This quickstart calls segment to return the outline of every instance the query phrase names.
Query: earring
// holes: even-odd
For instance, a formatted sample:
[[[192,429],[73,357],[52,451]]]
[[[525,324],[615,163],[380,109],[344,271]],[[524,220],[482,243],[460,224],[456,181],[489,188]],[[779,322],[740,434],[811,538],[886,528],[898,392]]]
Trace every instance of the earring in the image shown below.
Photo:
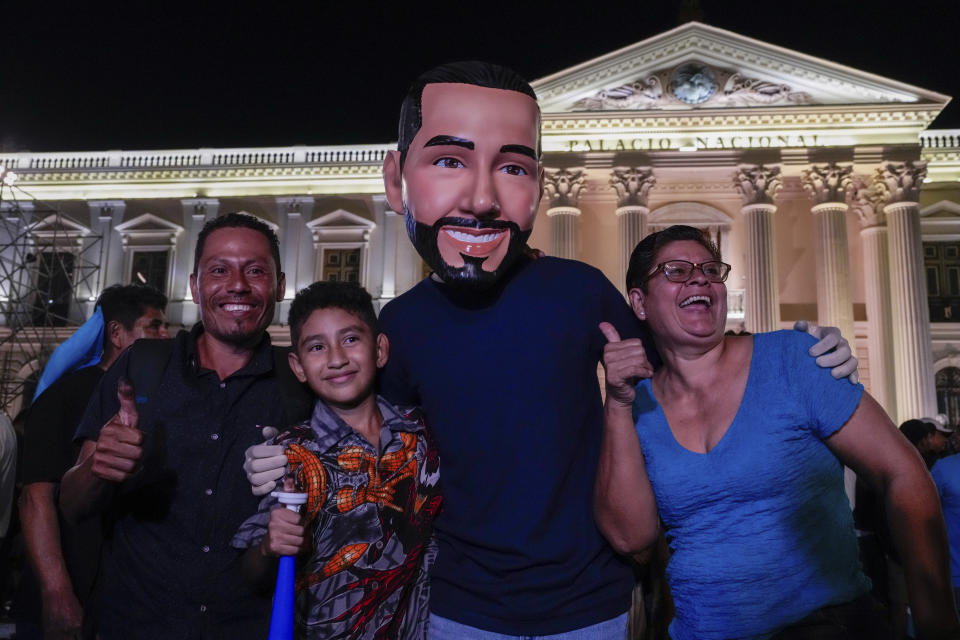
[[[639,318],[641,319],[645,319],[645,312],[641,310],[639,313]]]

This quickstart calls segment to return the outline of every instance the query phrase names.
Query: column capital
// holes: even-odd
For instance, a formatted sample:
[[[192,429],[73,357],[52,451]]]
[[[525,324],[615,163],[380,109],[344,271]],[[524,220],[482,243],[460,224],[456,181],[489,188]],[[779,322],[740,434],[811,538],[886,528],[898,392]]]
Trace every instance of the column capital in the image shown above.
[[[886,222],[884,211],[887,193],[884,184],[875,176],[869,180],[859,177],[853,179],[851,187],[851,207],[857,215],[862,229],[873,227],[884,226]]]
[[[876,170],[876,178],[883,186],[888,204],[907,202],[919,203],[920,187],[927,173],[927,163],[923,161],[909,161],[905,162],[889,162]]]
[[[544,187],[548,199],[549,209],[562,208],[577,208],[579,196],[586,185],[586,178],[585,169],[581,167],[554,169],[544,168],[545,183]]]
[[[612,168],[609,184],[617,194],[619,208],[635,206],[647,208],[649,192],[656,182],[652,167],[630,167],[622,166]]]
[[[91,211],[96,212],[101,216],[110,217],[115,210],[119,211],[123,211],[126,206],[125,200],[91,200],[86,202]]]
[[[803,188],[815,201],[819,205],[827,203],[844,203],[852,184],[853,164],[842,166],[832,162],[827,164],[818,165],[814,164],[801,172],[801,180]]]
[[[773,205],[776,196],[782,186],[781,170],[779,166],[755,165],[744,165],[737,166],[737,171],[734,177],[734,184],[741,196],[744,206],[759,205]]]
[[[299,213],[304,205],[312,205],[314,202],[314,196],[283,196],[275,198],[276,203],[283,213]]]

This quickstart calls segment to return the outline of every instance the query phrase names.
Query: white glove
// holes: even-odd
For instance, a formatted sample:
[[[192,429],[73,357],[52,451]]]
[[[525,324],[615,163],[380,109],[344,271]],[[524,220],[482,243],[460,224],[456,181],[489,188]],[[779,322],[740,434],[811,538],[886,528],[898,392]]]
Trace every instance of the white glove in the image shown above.
[[[831,373],[835,379],[847,378],[852,384],[857,384],[859,380],[857,359],[853,356],[851,348],[848,342],[841,334],[840,330],[835,327],[821,327],[803,320],[798,320],[794,326],[795,330],[805,332],[820,340],[808,350],[810,356],[816,357],[816,365],[825,368],[831,368]]]
[[[245,452],[245,461],[243,468],[251,485],[252,493],[257,496],[264,495],[274,490],[277,485],[277,480],[285,475],[288,462],[283,445],[273,445],[261,444],[249,447]],[[265,427],[261,430],[266,442],[278,435],[278,430],[272,427]]]

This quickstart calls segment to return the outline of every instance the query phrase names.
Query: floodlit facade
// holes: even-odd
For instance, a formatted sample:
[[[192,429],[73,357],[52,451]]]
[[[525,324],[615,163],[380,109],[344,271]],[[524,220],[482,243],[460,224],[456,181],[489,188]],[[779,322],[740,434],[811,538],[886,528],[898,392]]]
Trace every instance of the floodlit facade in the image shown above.
[[[533,82],[543,111],[543,143],[547,185],[530,244],[552,255],[578,259],[597,266],[621,289],[629,250],[648,232],[681,222],[706,229],[734,268],[728,283],[728,325],[731,330],[769,331],[806,319],[837,326],[855,340],[864,383],[897,421],[944,412],[960,422],[960,131],[927,128],[951,97],[696,23],[691,23]],[[287,339],[283,321],[295,291],[317,279],[353,280],[367,286],[380,306],[424,277],[424,266],[407,239],[402,219],[385,201],[379,167],[393,143],[354,146],[7,154],[0,158],[9,184],[2,190],[2,288],[4,405],[15,414],[48,352],[88,315],[99,290],[111,283],[147,281],[168,293],[171,323],[190,326],[198,317],[187,287],[196,236],[205,221],[227,211],[243,211],[263,219],[279,233],[287,289],[271,333],[281,342]],[[31,323],[38,307],[56,305],[56,322]]]

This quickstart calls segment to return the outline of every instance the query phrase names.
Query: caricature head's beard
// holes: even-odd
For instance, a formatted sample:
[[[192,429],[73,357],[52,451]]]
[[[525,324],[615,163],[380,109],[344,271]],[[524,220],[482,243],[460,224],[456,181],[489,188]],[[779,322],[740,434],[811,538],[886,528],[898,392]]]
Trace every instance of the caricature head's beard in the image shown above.
[[[419,254],[431,269],[447,284],[459,287],[485,289],[496,283],[510,268],[523,253],[523,249],[532,230],[521,230],[516,223],[502,220],[491,220],[483,221],[471,218],[447,217],[440,218],[432,225],[426,225],[415,220],[406,207],[404,213],[407,233]],[[438,245],[439,234],[443,226],[479,229],[507,230],[510,235],[507,250],[501,262],[494,271],[483,270],[483,264],[486,259],[460,254],[464,262],[463,266],[455,267],[448,264],[441,256]]]

